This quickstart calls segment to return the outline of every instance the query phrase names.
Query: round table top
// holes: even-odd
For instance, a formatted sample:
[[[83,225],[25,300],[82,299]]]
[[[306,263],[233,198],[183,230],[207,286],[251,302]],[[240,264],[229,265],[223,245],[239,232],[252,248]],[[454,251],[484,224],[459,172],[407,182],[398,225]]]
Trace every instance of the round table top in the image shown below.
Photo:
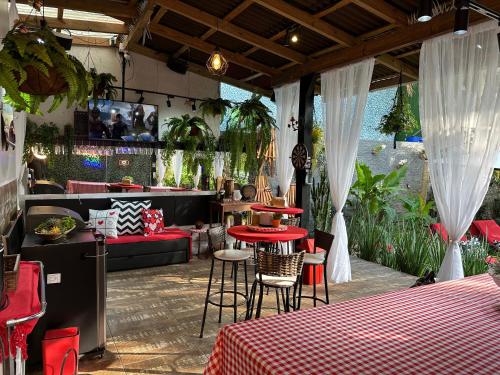
[[[134,184],[113,183],[112,183],[109,184],[109,185],[117,187],[124,189],[142,189],[143,187],[142,185]]]
[[[286,214],[295,215],[304,213],[302,208],[292,207],[279,208],[277,207],[271,207],[260,204],[255,204],[250,207],[252,210],[257,211],[274,212],[284,214]]]
[[[234,226],[228,229],[227,233],[238,240],[252,243],[257,242],[266,242],[270,243],[291,241],[300,239],[308,236],[308,232],[306,229],[294,226],[288,226],[288,229],[286,231],[278,232],[256,232],[249,230],[246,225],[241,225],[237,226]]]

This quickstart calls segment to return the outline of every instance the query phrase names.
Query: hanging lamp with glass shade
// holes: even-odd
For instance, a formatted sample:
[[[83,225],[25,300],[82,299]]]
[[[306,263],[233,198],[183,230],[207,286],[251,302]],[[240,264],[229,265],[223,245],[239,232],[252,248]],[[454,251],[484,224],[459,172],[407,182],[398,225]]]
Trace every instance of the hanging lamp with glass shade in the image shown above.
[[[206,65],[209,72],[214,75],[221,76],[225,74],[227,70],[229,65],[226,59],[223,55],[218,46],[211,54],[207,61]]]

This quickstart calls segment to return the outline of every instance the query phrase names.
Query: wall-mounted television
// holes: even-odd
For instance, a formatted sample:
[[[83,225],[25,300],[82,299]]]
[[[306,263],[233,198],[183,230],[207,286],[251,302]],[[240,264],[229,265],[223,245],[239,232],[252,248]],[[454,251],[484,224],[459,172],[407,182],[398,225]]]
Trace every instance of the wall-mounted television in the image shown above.
[[[89,116],[88,125],[88,133],[89,139],[101,139],[121,141],[130,141],[153,142],[158,140],[158,106],[149,104],[116,101],[110,100],[99,100],[94,104],[94,100],[89,100],[88,105]]]

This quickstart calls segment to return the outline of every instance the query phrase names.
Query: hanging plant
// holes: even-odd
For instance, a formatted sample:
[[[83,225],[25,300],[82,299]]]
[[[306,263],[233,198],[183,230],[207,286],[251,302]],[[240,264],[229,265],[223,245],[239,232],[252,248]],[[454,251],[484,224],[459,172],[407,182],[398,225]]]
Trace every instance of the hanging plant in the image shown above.
[[[98,74],[96,68],[91,68],[89,73],[92,80],[93,85],[90,94],[92,97],[95,106],[97,106],[98,98],[104,98],[108,100],[114,100],[116,96],[117,92],[114,86],[114,84],[117,80],[115,76],[110,73],[100,73]]]
[[[66,53],[51,30],[47,26],[29,31],[25,26],[21,25],[8,32],[3,40],[3,47],[0,53],[0,84],[6,91],[5,100],[18,111],[27,111],[31,113],[40,113],[39,108],[41,103],[45,102],[50,96],[54,96],[49,112],[55,110],[65,98],[69,107],[75,103],[82,104],[86,102],[91,85],[90,76],[78,59]]]
[[[221,116],[221,122],[225,115],[228,109],[232,108],[231,101],[220,98],[205,98],[200,105],[200,109],[202,114],[202,117],[205,118],[208,116],[214,117]]]
[[[401,77],[400,82],[395,95],[393,105],[389,113],[382,117],[378,130],[383,134],[394,136],[394,150],[396,147],[396,140],[399,133],[412,131],[418,129],[418,122],[412,110],[409,102],[407,90],[403,87]]]
[[[230,168],[232,175],[241,173],[241,171],[247,174],[251,171],[259,171],[260,175],[264,164],[266,153],[272,140],[272,130],[276,127],[275,120],[268,107],[260,101],[261,95],[253,95],[253,97],[239,104],[232,109],[224,136],[225,148],[229,151],[231,159]]]
[[[166,123],[168,127],[167,131],[163,133],[162,140],[164,143],[164,147],[161,152],[162,159],[167,167],[170,165],[171,158],[175,152],[175,150],[180,148],[184,150],[183,157],[183,161],[193,173],[196,173],[198,164],[202,164],[211,168],[211,164],[215,155],[216,141],[211,130],[203,118],[197,117],[191,117],[187,114],[172,118]]]

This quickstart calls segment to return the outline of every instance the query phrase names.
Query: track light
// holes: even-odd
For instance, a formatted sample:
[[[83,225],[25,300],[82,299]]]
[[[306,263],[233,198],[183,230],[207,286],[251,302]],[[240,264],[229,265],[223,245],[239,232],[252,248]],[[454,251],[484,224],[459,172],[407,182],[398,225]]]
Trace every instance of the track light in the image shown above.
[[[196,107],[196,100],[192,100],[192,105],[191,107],[193,112],[196,112],[197,108]]]
[[[299,41],[298,25],[294,25],[287,29],[286,35],[285,38],[285,46],[289,46],[295,44],[297,44]]]
[[[169,95],[167,95],[167,101],[166,103],[168,108],[170,108],[172,106],[171,101],[170,102],[171,96]]]
[[[467,33],[469,21],[469,1],[463,0],[465,1],[458,1],[455,16],[454,34],[459,35],[463,35]]]
[[[140,97],[137,102],[138,104],[142,104],[144,102],[143,91],[137,91],[136,93],[140,94]]]
[[[418,21],[421,22],[427,22],[431,20],[432,18],[432,0],[421,0],[418,15]]]

